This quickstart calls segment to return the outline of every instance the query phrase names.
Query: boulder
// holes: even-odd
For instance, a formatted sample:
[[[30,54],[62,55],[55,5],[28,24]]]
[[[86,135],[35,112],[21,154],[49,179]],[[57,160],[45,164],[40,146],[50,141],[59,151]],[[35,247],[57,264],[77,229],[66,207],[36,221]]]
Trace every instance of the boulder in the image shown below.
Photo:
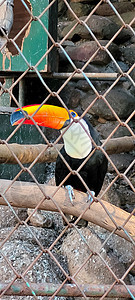
[[[128,118],[130,114],[134,111],[135,107],[135,103],[133,95],[132,95],[127,91],[123,89],[120,89],[120,87],[115,87],[107,94],[106,98],[108,102],[111,106],[112,108],[118,116],[119,118],[124,119]],[[92,106],[87,113],[94,114],[95,116],[102,117],[107,120],[116,120],[116,117],[104,101],[103,99],[98,99]],[[92,95],[88,93],[87,95],[88,96],[83,99],[82,99],[81,103],[83,110],[87,108],[92,102],[96,97],[95,95]]]
[[[58,3],[58,17],[62,18],[65,13],[66,13],[67,9],[67,7],[64,1],[63,0],[59,0]]]
[[[88,19],[87,24],[95,35],[96,35],[97,38],[102,39],[106,39],[106,35],[110,38],[115,34],[118,29],[118,25],[117,25],[113,22],[107,18],[95,15],[93,15]],[[72,39],[74,39],[76,35],[81,38],[84,39],[93,39],[90,34],[86,27],[82,25],[78,24],[78,26],[69,34],[68,39],[74,40]],[[75,20],[63,29],[62,34],[63,37],[73,28],[77,21]],[[80,18],[80,20],[85,21],[85,20],[87,17],[88,16],[84,16]]]
[[[119,122],[117,121],[106,121],[106,123],[102,124],[100,121],[96,127],[97,131],[99,131],[102,138],[102,139],[106,139],[117,126],[118,126]],[[123,126],[119,126],[116,131],[113,135],[112,138],[117,138],[125,136],[130,136],[131,134],[127,127]],[[133,131],[134,131],[134,128],[135,124],[132,123],[134,122],[129,122],[128,124]]]
[[[30,263],[32,263],[35,258],[41,253],[41,249],[39,245],[35,240],[34,235],[35,235],[37,239],[41,243],[43,247],[48,248],[53,242],[56,238],[56,234],[55,230],[49,229],[44,230],[43,228],[36,228],[33,226],[27,227],[21,225],[15,230],[7,241],[3,245],[1,250],[7,258],[18,273],[21,274],[26,270]],[[32,267],[25,275],[25,279],[29,282],[37,282],[35,283],[41,282],[45,283],[46,282],[62,283],[65,278],[63,273],[55,262],[50,256],[49,254],[45,253],[41,255]],[[15,275],[9,264],[6,262],[2,255],[0,257],[0,263],[1,277],[4,283],[11,282],[15,277]],[[66,258],[61,255],[59,250],[58,252],[55,247],[56,250],[52,249],[53,254],[65,270],[68,271],[67,266]],[[0,237],[2,242],[7,237],[14,228],[10,227],[6,228],[0,230]],[[21,299],[14,297],[10,299]],[[22,298],[26,299],[27,297]]]
[[[119,260],[115,253],[111,254],[112,251],[109,251],[106,246],[103,248],[102,243],[103,237],[99,238],[94,231],[94,227],[93,225],[92,230],[89,228],[82,228],[77,231],[74,228],[71,233],[69,233],[63,242],[61,249],[63,253],[67,258],[68,266],[70,274],[72,277],[76,272],[75,279],[78,284],[112,284],[114,281],[114,277],[110,270],[109,270],[104,262],[104,259],[107,264],[120,279],[125,272],[125,268],[123,263],[119,261]],[[126,277],[126,283],[129,283],[128,277]],[[96,255],[99,251],[101,256]],[[103,231],[101,228],[98,230],[102,232]],[[106,299],[110,299],[107,295]],[[97,300],[97,297],[93,299]],[[92,299],[94,298],[87,298]],[[86,244],[85,242],[86,239]],[[129,258],[129,253],[128,256]]]
[[[134,10],[134,5],[132,3],[125,1],[126,2],[122,3],[117,2],[113,3],[113,5],[120,15],[123,13],[130,12]],[[115,14],[116,15],[114,11],[110,5],[106,3],[104,3],[98,7],[95,13],[95,14],[103,16],[110,16]]]
[[[121,47],[121,50],[123,58],[125,61],[127,63],[131,65],[132,64],[134,64],[135,60],[135,43],[128,46],[124,47]]]
[[[121,17],[126,24],[129,24],[133,19],[134,21],[134,22],[132,22],[132,28],[135,28],[135,22],[134,17],[135,15],[135,11],[133,10],[131,11],[127,11],[129,12],[123,13],[122,12]],[[107,17],[118,25],[122,26],[122,23],[120,19],[115,15],[109,17]]]
[[[93,0],[71,0],[70,3],[70,4],[74,2],[77,3],[83,3],[83,2],[88,4],[92,2],[93,4]]]
[[[106,17],[96,15],[92,15],[87,21],[87,25],[94,34],[98,39],[106,39],[110,40],[115,34],[118,30],[119,30],[120,26],[108,18]],[[86,27],[86,26],[79,24],[78,24],[73,31],[72,28],[77,24],[77,20],[75,20],[68,25],[62,30],[61,35],[63,37],[69,33],[68,37],[66,37],[70,40],[75,41],[79,41],[80,39],[84,39],[93,40],[93,38],[91,35],[91,34]],[[115,39],[118,43],[121,40],[128,40],[131,36],[131,34],[129,30],[125,29],[124,28]],[[84,16],[80,18],[80,20],[85,21],[87,17],[88,16]]]
[[[125,153],[121,153],[119,154],[114,154],[110,155],[110,157],[112,161],[117,168],[121,173],[125,171],[132,162],[133,160],[133,156],[131,154]],[[115,172],[113,165],[109,163],[108,168],[109,172]],[[135,193],[133,197],[134,199],[135,202]],[[118,193],[118,190],[117,191]]]
[[[76,15],[76,16],[80,18],[81,17],[85,15],[89,14],[90,10],[90,6],[87,4],[83,4],[83,1],[82,3],[78,2],[71,2],[70,5],[71,8]],[[69,20],[74,20],[75,18],[75,17],[71,11],[69,10],[67,10],[67,16]]]
[[[120,154],[116,154],[110,155],[111,163],[109,161],[108,167],[108,171],[105,177],[103,185],[101,190],[98,196],[99,197],[103,200],[123,209],[130,213],[134,210],[135,202],[135,194],[133,190],[130,186],[128,182],[122,178],[119,178],[112,183],[113,180],[116,179],[116,169],[115,171],[113,165],[114,163],[118,171],[123,172],[128,168],[130,163],[132,163],[134,158],[131,154],[123,153]],[[133,167],[129,173],[128,171],[128,178],[133,185],[134,187],[135,181],[135,167]],[[106,190],[106,193],[103,192]],[[101,230],[102,232],[102,228],[100,228]]]
[[[73,46],[67,46],[65,49],[67,53],[73,61],[80,61],[87,62],[94,54],[97,50],[97,54],[92,58],[91,62],[95,64],[99,64],[104,65],[108,64],[111,60],[111,59],[107,52],[104,50],[99,49],[99,47],[95,41],[88,41],[90,42],[85,42],[81,44],[77,44]],[[115,59],[117,58],[119,54],[119,50],[118,46],[113,43],[111,43],[111,44],[108,48],[111,53]],[[109,42],[105,40],[99,40],[100,45],[103,46],[107,46],[105,45]],[[60,53],[61,60],[67,60],[66,56],[65,55],[61,50]]]

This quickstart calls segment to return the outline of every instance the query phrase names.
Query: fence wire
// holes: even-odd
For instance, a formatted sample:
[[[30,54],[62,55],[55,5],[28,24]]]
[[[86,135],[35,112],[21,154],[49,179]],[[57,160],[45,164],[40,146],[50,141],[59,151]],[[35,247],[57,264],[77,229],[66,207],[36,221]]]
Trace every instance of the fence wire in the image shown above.
[[[117,109],[113,109],[106,97],[112,89],[123,79],[128,80],[134,88],[135,83],[132,77],[132,71],[134,70],[135,64],[132,64],[126,72],[122,68],[112,54],[109,47],[118,37],[121,32],[126,29],[134,36],[134,30],[133,25],[135,17],[127,25],[116,8],[114,1],[102,0],[92,6],[94,7],[87,16],[83,18],[79,18],[72,8],[70,1],[63,0],[66,10],[71,13],[74,24],[61,40],[55,40],[53,36],[45,25],[43,21],[44,16],[49,15],[50,10],[56,2],[56,0],[50,1],[38,16],[31,8],[31,1],[18,0],[14,5],[18,5],[19,2],[23,5],[29,18],[19,31],[12,38],[1,25],[1,36],[4,41],[1,45],[0,52],[3,54],[8,44],[12,45],[24,63],[26,69],[16,75],[7,71],[1,72],[1,79],[0,87],[1,96],[8,95],[12,101],[12,105],[21,109],[22,106],[14,92],[15,87],[24,79],[31,76],[36,76],[40,81],[42,85],[47,92],[47,96],[43,99],[40,107],[48,102],[51,98],[58,100],[61,106],[67,109],[68,113],[70,108],[65,103],[60,94],[70,81],[77,79],[84,79],[87,83],[95,95],[93,100],[83,112],[78,122],[81,122],[81,120],[99,99],[108,107],[117,123],[117,125],[108,136],[101,146],[92,141],[96,149],[100,149],[105,155],[116,174],[112,181],[108,183],[107,188],[98,196],[93,198],[92,202],[86,206],[75,221],[71,223],[57,201],[55,197],[60,192],[64,183],[71,174],[76,174],[89,193],[91,192],[79,173],[83,166],[93,154],[95,150],[87,157],[78,170],[72,170],[66,160],[62,155],[57,145],[64,134],[63,132],[54,142],[50,142],[45,134],[33,119],[34,125],[38,132],[42,137],[46,146],[27,168],[19,159],[12,149],[11,144],[12,137],[15,136],[19,129],[23,127],[24,119],[17,127],[13,128],[12,132],[5,140],[1,140],[1,144],[5,145],[16,161],[20,168],[20,170],[7,186],[1,187],[1,198],[4,204],[10,209],[11,213],[15,216],[17,224],[6,234],[5,239],[0,242],[0,255],[5,264],[10,268],[12,276],[9,282],[3,282],[3,278],[0,279],[0,297],[4,299],[5,295],[15,296],[20,295],[26,298],[30,296],[34,299],[40,299],[40,296],[47,296],[53,300],[56,296],[69,297],[79,296],[84,298],[91,297],[98,297],[103,300],[105,297],[130,298],[135,299],[135,285],[128,285],[125,279],[133,268],[135,268],[135,261],[128,266],[122,277],[117,276],[113,265],[111,266],[101,253],[107,243],[118,231],[123,233],[126,238],[134,247],[135,243],[134,238],[126,228],[126,226],[134,216],[134,208],[125,220],[119,225],[106,205],[102,198],[116,183],[117,179],[124,180],[133,192],[135,192],[135,188],[128,175],[134,165],[135,159],[130,163],[124,173],[121,172],[112,160],[108,153],[104,150],[107,144],[120,127],[125,127],[133,138],[135,137],[133,130],[130,126],[130,121],[135,115],[134,109],[124,122],[117,113]],[[70,172],[51,194],[46,192],[33,173],[32,168],[38,161],[43,154],[50,148],[55,150],[60,156],[68,168]],[[45,247],[29,224],[30,219],[46,201],[53,203],[56,211],[60,213],[66,224],[57,237],[48,247]],[[113,228],[98,250],[93,250],[83,233],[78,227],[78,222],[82,219],[85,214],[95,203],[99,204],[103,210],[105,215],[109,218]],[[14,208],[13,203],[9,200],[8,196],[13,186],[19,179],[20,175],[25,172],[29,174],[42,196],[31,213],[23,222]],[[18,272],[13,263],[4,252],[4,247],[21,225],[25,226],[29,235],[30,234],[37,245],[39,250],[25,268]],[[54,254],[54,250],[58,242],[66,236],[69,230],[75,230],[81,245],[82,241],[87,249],[87,255],[72,275],[65,269]],[[104,46],[87,23],[91,18],[99,7],[106,3],[111,8],[119,20],[121,25]],[[27,56],[18,45],[18,40],[21,35],[25,35],[26,30],[35,22],[40,25],[50,42],[48,47],[33,66]],[[78,26],[84,27],[90,36],[90,40],[95,41],[96,45],[96,50],[83,65],[81,68],[76,67],[76,63],[67,52],[65,46],[66,41],[70,39],[71,34],[76,33]],[[61,52],[71,66],[73,71],[65,73],[55,72],[52,77],[62,79],[60,87],[56,90],[51,89],[46,80],[47,74],[39,71],[40,64],[51,54],[54,49]],[[28,274],[44,255],[46,253],[64,276],[62,283],[57,284],[52,281],[51,283],[34,283],[28,280]],[[102,286],[94,284],[84,286],[77,281],[77,276],[81,270],[85,269],[87,264],[92,258],[95,263],[100,261],[113,277],[113,281],[111,285],[102,284]],[[97,73],[95,77],[99,80],[112,78],[110,85],[103,93],[98,91],[93,80],[95,74],[86,72],[86,68],[94,59],[100,51],[107,53],[116,68],[117,72],[112,74],[103,74]],[[7,88],[2,78],[13,77],[14,79]],[[4,3],[13,6],[13,1],[9,1],[3,0],[0,4],[0,8]],[[53,23],[56,17],[54,15]]]

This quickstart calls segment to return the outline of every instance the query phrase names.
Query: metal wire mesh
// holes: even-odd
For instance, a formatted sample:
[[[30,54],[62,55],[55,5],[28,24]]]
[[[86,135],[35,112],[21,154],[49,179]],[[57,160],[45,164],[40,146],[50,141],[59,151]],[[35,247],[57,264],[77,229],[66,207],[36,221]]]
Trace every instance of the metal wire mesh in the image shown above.
[[[12,272],[11,281],[2,285],[0,298],[2,298],[6,295],[17,295],[17,292],[11,287],[17,283],[18,293],[26,296],[31,295],[35,300],[40,296],[48,295],[50,294],[42,290],[39,294],[40,286],[35,287],[31,281],[27,279],[27,274],[45,253],[52,259],[62,273],[65,278],[61,284],[56,284],[53,291],[53,283],[48,285],[51,292],[50,300],[56,296],[63,295],[62,291],[65,287],[65,296],[77,296],[76,287],[79,296],[86,298],[90,295],[90,292],[97,288],[96,296],[103,299],[112,293],[112,297],[115,297],[114,289],[117,289],[117,296],[135,299],[135,286],[130,286],[126,284],[125,278],[135,265],[135,261],[127,267],[126,271],[120,279],[116,274],[114,268],[110,266],[102,254],[102,248],[106,245],[108,240],[118,232],[122,232],[128,241],[134,246],[134,237],[127,231],[126,226],[134,214],[134,209],[125,221],[119,225],[102,200],[107,191],[115,184],[118,179],[124,180],[134,193],[135,189],[127,174],[131,171],[134,164],[134,159],[124,172],[120,172],[108,154],[104,149],[108,142],[122,125],[126,128],[134,139],[134,133],[129,124],[130,120],[134,117],[135,111],[132,112],[125,122],[119,117],[116,110],[114,110],[107,99],[109,93],[123,78],[127,80],[135,87],[134,81],[131,75],[134,68],[135,64],[131,65],[127,72],[123,71],[117,61],[111,53],[109,47],[114,40],[119,36],[123,29],[127,29],[134,35],[133,25],[134,19],[131,20],[129,24],[125,23],[118,11],[115,7],[113,1],[106,0],[102,0],[95,4],[91,12],[83,19],[78,17],[71,7],[70,2],[63,0],[67,10],[69,10],[75,21],[74,25],[64,37],[58,41],[54,39],[43,23],[42,19],[49,11],[55,2],[55,0],[51,1],[43,10],[39,15],[35,15],[28,5],[28,1],[19,0],[26,9],[29,19],[14,37],[10,38],[1,27],[1,31],[6,42],[1,46],[0,51],[2,52],[8,43],[12,44],[25,63],[25,70],[16,76],[14,76],[14,80],[8,88],[1,81],[1,95],[7,93],[12,99],[13,106],[22,107],[14,93],[13,90],[21,81],[29,76],[30,70],[38,78],[47,92],[46,98],[42,100],[41,106],[49,101],[51,97],[59,101],[62,107],[66,108],[70,116],[69,109],[60,95],[61,91],[75,78],[82,78],[87,82],[94,94],[94,99],[83,112],[78,122],[80,121],[99,99],[108,107],[117,123],[117,125],[100,147],[93,142],[95,149],[102,151],[115,171],[115,176],[104,191],[98,197],[94,198],[91,204],[86,207],[74,223],[70,223],[63,211],[55,199],[55,195],[57,195],[64,183],[71,174],[76,174],[90,194],[91,192],[81,176],[79,172],[89,158],[88,156],[78,170],[72,170],[60,152],[57,146],[63,134],[61,134],[52,144],[48,139],[36,122],[32,119],[37,130],[42,137],[46,146],[37,156],[28,167],[24,166],[12,149],[10,142],[12,138],[23,125],[24,119],[12,132],[7,139],[1,141],[8,149],[20,167],[20,171],[16,175],[11,181],[8,187],[1,189],[1,197],[3,201],[9,208],[16,219],[17,223],[15,227],[7,233],[6,237],[0,244],[0,254],[4,262],[8,265]],[[44,247],[34,232],[29,225],[30,218],[38,209],[46,201],[52,202],[55,208],[64,219],[67,225],[61,232],[49,247]],[[32,167],[37,163],[40,158],[48,149],[53,147],[62,158],[69,170],[69,174],[53,192],[48,194],[39,183],[32,171]],[[86,238],[77,227],[78,222],[93,205],[96,201],[104,211],[105,215],[109,218],[114,227],[108,236],[102,244],[101,249],[93,251]],[[20,219],[8,197],[8,195],[15,183],[23,172],[28,173],[39,190],[42,196],[30,216],[23,221]],[[88,249],[88,256],[86,257],[72,276],[63,267],[53,253],[53,251],[59,240],[65,236],[69,228],[73,228],[79,236],[80,240],[84,242]],[[39,247],[39,251],[27,266],[18,272],[11,261],[4,253],[4,246],[18,229],[20,225],[24,225]],[[51,43],[51,44],[41,57],[37,61],[33,66],[27,58],[27,52],[25,56],[17,43],[19,36],[34,22],[40,24]],[[104,47],[88,25],[90,18],[103,3],[107,3],[111,8],[121,23],[121,26],[108,42]],[[75,30],[80,26],[84,27],[89,34],[91,39],[96,42],[97,49],[82,66],[82,68],[77,68],[76,63],[65,50],[64,43]],[[60,87],[56,90],[51,89],[46,82],[45,74],[39,72],[38,67],[43,60],[49,55],[54,48],[61,51],[73,69],[72,73],[64,74],[54,73],[52,78],[59,78],[63,79]],[[98,258],[111,274],[113,278],[113,283],[107,286],[103,285],[103,291],[101,296],[99,286],[92,285],[90,289],[86,289],[79,284],[76,277],[79,273],[87,264],[91,258]],[[110,78],[111,75],[113,79],[108,89],[102,93],[97,90],[92,79],[93,74],[89,74],[85,71],[87,67],[101,50],[107,53],[117,70],[115,74],[102,74],[102,77]],[[19,286],[18,280],[22,280],[23,285]],[[95,75],[100,78],[100,73]],[[94,154],[94,149],[90,155]],[[71,288],[74,284],[74,290]]]

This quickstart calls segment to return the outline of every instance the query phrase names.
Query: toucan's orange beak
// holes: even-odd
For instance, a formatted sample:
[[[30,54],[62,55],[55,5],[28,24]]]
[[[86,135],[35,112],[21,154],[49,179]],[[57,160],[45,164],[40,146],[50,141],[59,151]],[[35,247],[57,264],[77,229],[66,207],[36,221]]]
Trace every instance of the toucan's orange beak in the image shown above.
[[[39,109],[40,105],[28,105],[30,106],[26,106],[22,107],[23,112],[24,111],[27,116],[32,116],[32,117],[39,126],[49,127],[52,128],[57,129],[61,129],[69,124],[70,120],[70,117],[66,109],[64,108],[51,105],[44,105],[40,108]],[[16,125],[20,124],[25,117],[23,113],[20,109],[18,109],[11,115],[10,120],[10,121],[12,125]],[[34,124],[32,120],[29,118],[28,118],[24,120],[23,124]]]

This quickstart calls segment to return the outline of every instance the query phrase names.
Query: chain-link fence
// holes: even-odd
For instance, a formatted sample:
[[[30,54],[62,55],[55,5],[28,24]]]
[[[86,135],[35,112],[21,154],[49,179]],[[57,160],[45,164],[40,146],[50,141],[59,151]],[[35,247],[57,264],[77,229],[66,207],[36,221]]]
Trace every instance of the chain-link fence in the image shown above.
[[[56,0],[50,1],[8,1],[4,0],[0,2],[1,32],[1,60],[0,64],[1,80],[1,113],[13,112],[15,107],[20,109],[23,115],[19,124],[15,128],[6,123],[11,132],[5,138],[1,138],[0,158],[2,169],[9,164],[15,164],[18,168],[8,180],[1,173],[0,188],[0,198],[1,208],[7,205],[8,209],[4,211],[3,219],[8,219],[10,214],[15,218],[14,226],[8,225],[1,230],[0,255],[0,282],[1,298],[11,297],[41,299],[47,296],[51,299],[60,297],[109,298],[124,298],[135,299],[135,264],[134,245],[135,241],[134,174],[134,124],[135,106],[133,101],[135,84],[134,79],[134,17],[131,13],[130,20],[126,20],[126,10],[134,14],[134,2],[100,1],[81,2],[59,1],[57,10],[57,4]],[[67,111],[70,122],[58,135],[55,131],[51,143],[47,134],[36,120],[36,115],[44,104],[56,105],[63,108]],[[76,124],[80,126],[75,138],[71,134],[70,143],[78,144],[81,133],[85,132],[83,152],[92,147],[83,160],[79,156],[79,166],[76,162],[73,169],[61,148],[61,139],[74,124],[74,132]],[[104,166],[107,160],[113,173],[106,173],[106,183],[99,193],[93,194],[88,181],[81,170],[87,173],[88,164],[97,152],[99,153],[98,162],[104,156],[104,162],[100,172],[104,174]],[[33,171],[33,167],[39,168],[39,163],[54,162],[59,154],[61,162],[57,176],[62,173],[58,186],[42,184]],[[52,239],[48,233],[48,229],[41,230],[41,234],[30,224],[30,220],[38,213],[39,209],[52,212],[53,218],[59,220]],[[99,121],[103,128],[107,120],[112,120],[111,130],[107,129],[107,135],[100,144],[87,129],[82,121],[87,116],[92,122],[95,115],[95,125]],[[36,131],[42,140],[42,145],[30,145],[35,143],[33,136],[35,132],[28,136],[29,141],[28,145],[13,144],[12,140],[21,131],[25,130],[26,137],[29,133],[28,126],[24,125],[26,120],[33,122]],[[111,155],[111,153],[130,153],[130,161],[127,161],[125,169],[120,169]],[[39,84],[42,91],[38,100],[39,105],[34,112],[28,116],[26,109],[22,110],[23,105],[35,104],[37,100],[32,101]],[[117,202],[113,202],[113,195],[118,186],[119,182],[122,187],[122,197],[127,199],[126,205],[118,207]],[[71,177],[73,181],[73,188],[79,182],[77,190],[74,191],[75,199],[70,203],[67,190],[63,187]],[[77,101],[80,85],[82,85],[81,98],[88,91],[88,98],[81,102],[83,109],[76,119],[74,115],[75,108],[81,104]],[[116,261],[115,254],[121,257],[128,252],[133,254],[125,260],[125,264],[121,261],[119,266]],[[15,207],[24,208],[33,208],[27,216],[25,212],[23,218]],[[81,219],[91,223],[86,227],[78,228]],[[25,251],[21,251],[14,235],[18,235]],[[20,181],[20,175],[29,174],[29,182]],[[117,132],[122,128],[126,129],[126,133],[121,137],[117,137]],[[121,92],[126,90],[119,106],[117,97]],[[111,102],[109,96],[117,88],[119,92],[115,94]],[[67,256],[67,262],[63,263],[63,259],[60,253],[66,249],[63,257]],[[50,269],[53,269],[52,278],[47,279]],[[91,201],[87,201],[86,191],[91,195]],[[96,239],[91,238],[93,231],[97,233]],[[66,215],[72,215],[72,223]],[[46,276],[42,276],[47,265]],[[125,116],[121,114],[123,105]],[[105,116],[101,112],[101,108],[106,112]],[[25,245],[25,235],[29,244]],[[121,242],[120,251],[116,247]],[[64,164],[68,171],[64,173]],[[85,11],[80,15],[80,8]],[[96,158],[94,162],[94,169],[97,163]],[[38,84],[34,88],[36,78]],[[124,194],[128,186],[128,193]],[[28,260],[27,253],[31,253]],[[70,96],[74,101],[70,102]],[[95,190],[98,184],[97,180]]]

